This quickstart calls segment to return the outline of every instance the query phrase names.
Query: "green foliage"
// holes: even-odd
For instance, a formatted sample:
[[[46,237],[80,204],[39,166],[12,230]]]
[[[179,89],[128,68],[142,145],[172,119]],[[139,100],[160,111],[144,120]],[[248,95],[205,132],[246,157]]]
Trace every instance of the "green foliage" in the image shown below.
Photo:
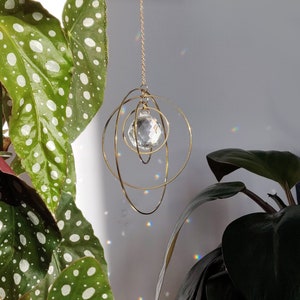
[[[224,233],[220,252],[219,248],[208,254],[193,267],[187,276],[178,294],[177,299],[192,300],[255,300],[259,299],[272,300],[280,300],[284,299],[293,300],[300,299],[300,280],[298,268],[300,261],[300,230],[300,207],[295,205],[295,201],[290,190],[300,179],[300,158],[290,152],[270,151],[247,151],[239,149],[224,149],[208,154],[207,158],[210,168],[218,180],[240,168],[275,181],[282,187],[285,192],[287,199],[283,200],[276,195],[271,195],[270,199],[279,205],[279,211],[246,187],[243,183],[232,182],[218,183],[207,188],[191,201],[178,220],[171,236],[157,287],[156,300],[159,298],[164,276],[172,255],[179,232],[189,214],[193,212],[200,205],[213,200],[228,198],[240,192],[244,193],[262,207],[266,212],[247,215],[229,224]]]
[[[300,234],[299,230],[300,226],[300,206],[290,206],[275,214],[257,213],[247,215],[240,218],[231,223],[225,230],[222,241],[224,260],[229,273],[232,280],[238,289],[245,295],[246,299],[264,299],[269,300],[277,299],[294,300],[300,298],[300,275],[299,271],[300,257]],[[243,270],[243,276],[241,276],[241,270]]]
[[[66,149],[69,137],[63,132],[67,100],[66,96],[69,92],[72,67],[71,55],[62,30],[59,21],[48,13],[39,3],[29,1],[20,6],[13,14],[0,15],[0,45],[1,49],[0,62],[3,69],[0,75],[0,80],[12,99],[12,111],[9,121],[10,136],[16,153],[20,159],[25,170],[30,175],[33,185],[53,212],[58,204],[61,188],[64,181],[67,167]]]
[[[55,221],[42,200],[35,191],[18,178],[10,174],[0,172],[0,251],[1,255],[0,272],[2,279],[0,285],[0,297],[3,299],[18,299],[18,295],[23,294],[37,284],[46,275],[54,249],[58,246],[61,236]],[[1,158],[1,169],[5,162]]]
[[[109,284],[106,278],[105,273],[102,269],[98,261],[90,257],[85,257],[71,264],[68,268],[63,271],[53,284],[49,292],[49,299],[57,300],[66,299],[112,299],[112,295],[109,289]],[[78,278],[80,278],[80,284],[78,284]]]
[[[106,76],[107,56],[106,42],[106,10],[105,1],[76,1],[67,1],[63,15],[63,19],[69,46],[73,54],[74,65],[71,88],[69,96],[69,102],[67,108],[66,130],[70,141],[74,141],[94,116],[100,107],[102,103],[104,92]]]
[[[80,0],[67,0],[63,12],[63,25],[36,1],[26,0],[22,1],[4,0],[0,2],[0,59],[1,69],[0,76],[2,119],[7,121],[9,126],[9,134],[15,154],[10,166],[18,174],[25,172],[29,175],[33,188],[29,187],[13,174],[9,166],[0,158],[0,195],[0,249],[1,253],[0,276],[2,280],[0,284],[0,298],[7,300],[24,299],[30,300],[63,299],[113,299],[108,281],[107,268],[101,244],[94,234],[93,229],[76,206],[76,172],[71,144],[86,127],[98,111],[103,101],[107,63],[106,14],[105,0],[84,1]]]
[[[68,270],[73,263],[84,258],[89,257],[96,259],[101,270],[101,277],[104,283],[109,281],[106,274],[107,270],[106,264],[102,247],[95,235],[91,226],[84,217],[81,212],[76,206],[72,198],[69,194],[64,194],[57,211],[56,217],[58,226],[63,239],[59,245],[54,251],[48,273],[44,280],[31,291],[24,296],[21,300],[36,300],[49,298],[48,292],[51,285],[59,278],[62,280],[61,277],[64,270]],[[86,284],[91,280],[90,284],[93,284],[93,279],[89,277],[85,279]],[[82,277],[78,276],[75,281],[78,282]],[[109,293],[108,285],[105,283],[107,290],[106,292]],[[101,291],[103,286],[100,284]]]

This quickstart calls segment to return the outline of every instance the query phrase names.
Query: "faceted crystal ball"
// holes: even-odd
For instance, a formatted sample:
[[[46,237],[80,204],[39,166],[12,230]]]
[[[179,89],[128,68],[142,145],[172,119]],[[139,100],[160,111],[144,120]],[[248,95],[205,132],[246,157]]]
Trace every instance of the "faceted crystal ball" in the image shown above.
[[[140,150],[148,151],[152,149],[156,146],[160,144],[162,137],[162,129],[161,125],[156,118],[152,117],[149,110],[141,110],[137,118],[137,140],[135,134],[135,119],[130,125],[128,131],[128,136],[131,143],[136,148],[136,140]]]

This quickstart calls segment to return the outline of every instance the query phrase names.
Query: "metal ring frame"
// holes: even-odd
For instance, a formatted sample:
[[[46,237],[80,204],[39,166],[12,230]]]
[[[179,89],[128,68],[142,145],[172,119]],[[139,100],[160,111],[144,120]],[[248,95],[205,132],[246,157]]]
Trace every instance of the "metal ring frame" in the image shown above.
[[[131,207],[136,211],[144,215],[149,215],[155,212],[161,204],[166,190],[166,186],[177,178],[186,166],[191,154],[192,146],[192,133],[190,125],[187,118],[181,109],[173,104],[176,110],[183,119],[187,127],[189,138],[189,143],[185,159],[182,165],[175,175],[169,178],[169,147],[167,142],[169,135],[169,123],[167,118],[160,110],[156,98],[162,99],[161,97],[150,94],[145,86],[131,90],[125,97],[119,106],[114,110],[105,124],[102,136],[102,152],[105,163],[112,175],[117,178],[120,183],[123,192]],[[122,107],[132,101],[138,101],[136,108],[128,114],[123,121],[121,135],[122,133],[122,138],[126,145],[133,151],[137,153],[142,163],[145,164],[149,163],[151,159],[151,155],[165,147],[165,165],[163,183],[151,186],[143,187],[132,184],[123,180],[120,168],[118,153],[118,136],[120,121]],[[143,151],[139,148],[137,138],[137,128],[136,123],[138,116],[138,112],[144,108],[155,111],[158,115],[159,114],[164,136],[164,140],[156,147],[147,151]],[[127,188],[130,188],[143,191],[150,190],[154,190],[162,188],[161,198],[152,210],[146,212],[141,210],[133,203],[128,194]],[[114,171],[108,160],[107,154],[105,150],[105,143],[106,131],[114,115],[116,118],[114,132],[114,154],[116,171]],[[134,113],[134,119],[136,147],[131,146],[126,139],[125,132],[126,125],[129,119]],[[139,96],[133,96],[131,95],[136,92],[140,92]],[[155,107],[149,106],[148,101],[149,99]],[[143,159],[142,155],[148,155],[147,159]]]

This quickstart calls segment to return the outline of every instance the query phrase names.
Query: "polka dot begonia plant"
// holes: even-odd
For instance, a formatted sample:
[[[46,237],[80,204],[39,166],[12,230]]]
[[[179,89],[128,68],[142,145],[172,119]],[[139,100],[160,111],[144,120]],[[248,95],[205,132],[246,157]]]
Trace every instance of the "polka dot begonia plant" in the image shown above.
[[[76,192],[76,174],[71,144],[86,127],[100,108],[103,100],[107,65],[106,14],[105,0],[70,0],[66,1],[61,22],[51,15],[39,2],[30,0],[0,0],[0,94],[2,121],[8,124],[9,136],[15,156],[10,165],[0,157],[0,248],[0,300],[101,299],[113,299],[108,281],[106,263],[104,259],[103,250],[91,227],[75,204]],[[27,185],[14,174],[24,172],[29,175],[32,187]]]

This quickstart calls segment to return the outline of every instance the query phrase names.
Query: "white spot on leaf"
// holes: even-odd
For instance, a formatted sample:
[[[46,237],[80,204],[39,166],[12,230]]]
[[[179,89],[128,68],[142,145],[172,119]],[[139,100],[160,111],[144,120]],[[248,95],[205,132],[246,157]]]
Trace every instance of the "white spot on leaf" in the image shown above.
[[[40,83],[41,80],[39,75],[37,73],[33,73],[32,76],[33,81],[37,83]]]
[[[35,163],[32,167],[32,172],[34,173],[38,173],[40,171],[41,167],[39,163]]]
[[[50,30],[48,33],[50,37],[55,37],[56,36],[56,32],[54,30]]]
[[[91,287],[89,288],[88,288],[84,291],[82,295],[82,299],[87,300],[87,299],[91,299],[95,293],[96,292],[95,288]]]
[[[89,91],[85,91],[83,92],[83,96],[86,100],[90,100],[91,96]]]
[[[21,275],[17,273],[16,272],[13,276],[14,281],[15,285],[19,285],[21,281]]]
[[[45,66],[48,71],[54,72],[56,73],[60,71],[60,67],[58,63],[56,61],[50,60],[46,62]]]
[[[38,21],[42,20],[43,16],[40,12],[34,12],[32,15],[33,19],[37,21]]]
[[[27,243],[27,240],[25,236],[21,234],[19,237],[21,243],[24,247]]]
[[[70,241],[73,242],[78,242],[80,240],[80,236],[77,234],[72,234],[70,237]]]
[[[31,212],[33,211],[29,211],[28,210],[27,215],[31,221],[34,225],[38,225],[39,224],[39,220],[35,213]]]
[[[87,46],[91,47],[95,47],[96,45],[95,41],[91,38],[85,38],[84,41]]]
[[[4,298],[5,300],[6,294],[3,288],[0,288],[0,296],[3,300]]]
[[[44,234],[40,232],[37,233],[37,237],[38,241],[42,244],[45,244],[46,242],[46,238]]]
[[[79,8],[83,5],[83,0],[77,0],[75,1],[75,5],[78,9]]]
[[[72,257],[69,253],[65,253],[63,256],[65,261],[70,263],[71,261],[72,263],[73,258]]]
[[[24,76],[22,75],[18,75],[17,78],[17,83],[20,87],[24,87],[26,84],[26,80]]]
[[[26,112],[31,112],[32,108],[32,105],[30,104],[26,104],[25,108]]]
[[[16,32],[20,33],[24,32],[24,27],[18,23],[15,23],[13,24],[13,28]]]
[[[57,107],[55,102],[52,100],[48,100],[46,104],[48,108],[52,111],[56,111]]]
[[[96,272],[96,268],[94,267],[90,267],[87,272],[88,277],[89,276],[93,276]]]
[[[58,225],[59,230],[63,230],[64,226],[64,222],[65,221],[61,220],[57,222],[57,227]]]
[[[71,290],[71,286],[67,284],[66,284],[62,286],[61,291],[62,296],[66,296],[70,294]]]
[[[48,141],[46,144],[47,149],[50,151],[54,151],[56,148],[55,143],[52,141]]]
[[[72,111],[71,107],[67,106],[66,109],[66,116],[67,118],[71,118],[72,116]]]
[[[7,0],[5,3],[5,7],[4,5],[5,9],[11,10],[9,9],[14,9],[15,7],[15,1],[13,0]]]
[[[26,124],[22,126],[21,129],[21,133],[23,136],[27,136],[29,135],[31,130],[31,126],[27,124]]]
[[[91,18],[85,18],[83,21],[83,26],[86,27],[90,27],[94,25],[94,20]]]
[[[99,2],[100,1],[96,0],[92,2],[92,6],[95,8],[99,7]]]
[[[20,263],[19,264],[19,269],[24,273],[28,271],[29,267],[30,266],[28,261],[24,259],[21,259]]]
[[[80,80],[82,84],[87,85],[89,81],[88,78],[88,77],[85,73],[81,73],[80,76]]]
[[[43,51],[43,46],[39,41],[35,40],[31,40],[29,43],[29,45],[32,51],[38,53],[42,53]]]
[[[54,170],[52,171],[51,171],[50,175],[53,180],[57,180],[58,178],[58,172]]]
[[[14,66],[15,66],[15,65],[17,61],[16,55],[13,53],[9,53],[7,56],[7,63],[8,61],[9,65]]]

